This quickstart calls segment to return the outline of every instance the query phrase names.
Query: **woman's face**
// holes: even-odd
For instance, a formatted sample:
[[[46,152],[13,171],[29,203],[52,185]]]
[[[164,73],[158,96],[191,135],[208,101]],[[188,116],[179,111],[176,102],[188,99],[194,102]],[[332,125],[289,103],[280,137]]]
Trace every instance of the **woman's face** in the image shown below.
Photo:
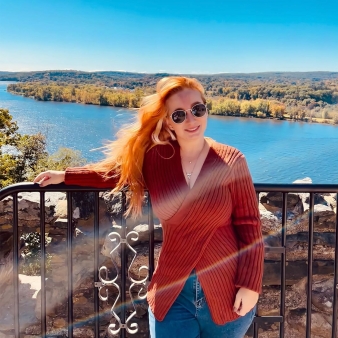
[[[192,89],[184,89],[179,92],[174,94],[167,99],[166,104],[168,111],[168,116],[166,121],[170,129],[175,132],[178,142],[189,141],[204,137],[204,133],[207,125],[207,113],[201,117],[196,117],[192,114],[190,109],[197,104],[202,103],[203,105],[203,101],[199,91]],[[171,119],[171,114],[178,109],[186,111],[186,119],[181,123],[176,123]]]

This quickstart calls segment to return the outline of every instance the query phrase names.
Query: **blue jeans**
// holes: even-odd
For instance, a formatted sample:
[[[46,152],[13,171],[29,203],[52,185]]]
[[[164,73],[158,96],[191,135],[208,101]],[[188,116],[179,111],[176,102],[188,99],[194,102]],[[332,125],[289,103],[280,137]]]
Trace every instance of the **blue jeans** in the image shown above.
[[[187,280],[183,289],[165,317],[163,321],[157,321],[149,307],[149,326],[151,338],[239,338],[243,338],[254,318],[256,307],[244,316],[223,325],[218,325],[213,322],[209,309],[205,299],[203,291],[194,271]]]

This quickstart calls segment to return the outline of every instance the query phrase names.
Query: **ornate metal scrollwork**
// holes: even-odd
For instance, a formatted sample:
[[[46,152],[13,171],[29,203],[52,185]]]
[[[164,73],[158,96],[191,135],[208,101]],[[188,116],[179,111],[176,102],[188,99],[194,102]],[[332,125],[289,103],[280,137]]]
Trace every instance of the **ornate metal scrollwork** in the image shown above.
[[[146,289],[147,282],[149,275],[147,266],[142,266],[138,268],[139,274],[142,270],[146,270],[147,272],[146,276],[140,280],[136,280],[131,277],[130,271],[137,255],[137,253],[128,242],[128,238],[132,241],[137,241],[139,237],[139,233],[132,231],[127,234],[126,239],[126,244],[131,251],[132,251],[134,255],[128,269],[128,278],[132,283],[129,288],[129,293],[134,310],[131,314],[126,321],[127,327],[127,331],[132,334],[138,333],[138,327],[137,323],[131,323],[130,328],[128,328],[128,323],[136,314],[135,300],[132,295],[133,295],[133,288],[137,286],[142,286],[140,290],[137,293],[139,299],[146,299],[146,291],[144,295],[141,295],[141,292]],[[131,237],[134,235],[136,237]]]
[[[133,297],[133,288],[141,286],[141,287],[137,293],[137,298],[141,300],[146,298],[146,288],[149,275],[147,266],[141,266],[138,270],[140,274],[142,270],[146,270],[146,276],[140,280],[137,280],[131,277],[131,269],[137,256],[136,250],[130,245],[130,241],[136,241],[140,238],[136,231],[131,231],[127,234],[125,239],[122,238],[118,232],[110,232],[108,236],[111,242],[117,241],[115,247],[109,252],[116,271],[116,275],[113,279],[109,279],[108,268],[105,266],[100,267],[99,272],[99,277],[100,283],[96,283],[96,285],[99,289],[99,298],[103,301],[108,301],[109,296],[107,286],[113,286],[118,290],[118,294],[111,308],[111,312],[118,323],[113,323],[108,326],[108,333],[115,335],[119,333],[121,329],[126,329],[127,333],[134,334],[138,332],[138,323],[129,323],[136,314],[136,309],[135,304],[136,298]],[[115,254],[122,245],[126,245],[129,250],[134,254],[133,258],[128,268],[128,278],[131,282],[129,289],[129,293],[134,310],[126,320],[126,323],[122,323],[120,318],[115,311],[115,307],[121,296],[121,291],[119,286],[116,282],[118,277],[118,267],[114,259]],[[105,289],[106,294],[103,293]],[[144,294],[141,293],[145,290]]]

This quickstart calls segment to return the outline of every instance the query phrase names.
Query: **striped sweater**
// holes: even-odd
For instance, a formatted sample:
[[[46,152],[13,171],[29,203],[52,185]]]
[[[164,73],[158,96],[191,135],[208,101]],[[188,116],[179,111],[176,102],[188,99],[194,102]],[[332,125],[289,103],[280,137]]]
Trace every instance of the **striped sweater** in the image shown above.
[[[232,310],[237,291],[241,286],[261,293],[264,250],[257,199],[250,174],[244,157],[236,148],[213,142],[194,186],[190,189],[186,182],[182,168],[178,142],[172,142],[172,146],[168,145],[155,146],[145,154],[143,170],[144,182],[150,194],[154,212],[161,222],[163,230],[163,243],[158,263],[148,288],[147,299],[153,313],[158,320],[162,320],[181,291],[188,276],[194,268],[203,289],[213,319],[216,324],[222,324],[240,317]],[[70,184],[108,188],[114,186],[114,180],[104,181],[101,176],[85,168],[66,168],[65,183]]]

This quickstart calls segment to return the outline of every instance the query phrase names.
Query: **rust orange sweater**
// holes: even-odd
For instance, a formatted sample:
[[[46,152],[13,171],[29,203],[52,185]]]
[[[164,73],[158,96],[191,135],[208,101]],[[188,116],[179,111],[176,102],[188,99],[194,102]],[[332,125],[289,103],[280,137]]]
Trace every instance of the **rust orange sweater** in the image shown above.
[[[262,281],[264,248],[261,231],[259,209],[252,181],[244,156],[235,148],[214,142],[211,146],[200,173],[192,189],[187,186],[182,168],[178,142],[172,142],[172,146],[156,146],[146,153],[143,169],[144,179],[150,194],[154,211],[161,222],[163,230],[163,243],[159,261],[148,289],[147,300],[157,320],[162,320],[182,289],[186,280],[193,269],[195,269],[204,292],[214,323],[221,324],[235,319],[239,316],[232,311],[233,305],[238,288],[244,287],[260,293]],[[100,175],[83,168],[66,168],[65,183],[79,185],[107,188],[114,186],[114,180],[104,181]]]

